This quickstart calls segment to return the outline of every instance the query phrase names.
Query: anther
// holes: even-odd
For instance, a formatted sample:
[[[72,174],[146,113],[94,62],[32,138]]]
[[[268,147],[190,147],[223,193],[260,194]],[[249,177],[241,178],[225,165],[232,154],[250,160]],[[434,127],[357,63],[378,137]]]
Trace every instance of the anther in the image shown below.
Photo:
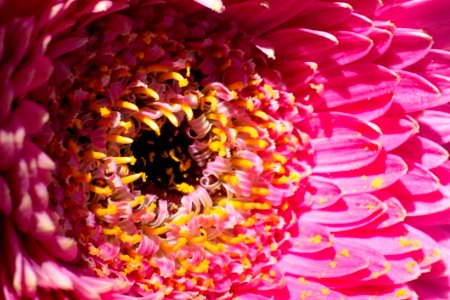
[[[111,142],[115,142],[119,144],[131,144],[133,143],[133,139],[131,138],[118,135],[114,134],[108,134],[107,136],[107,140]]]

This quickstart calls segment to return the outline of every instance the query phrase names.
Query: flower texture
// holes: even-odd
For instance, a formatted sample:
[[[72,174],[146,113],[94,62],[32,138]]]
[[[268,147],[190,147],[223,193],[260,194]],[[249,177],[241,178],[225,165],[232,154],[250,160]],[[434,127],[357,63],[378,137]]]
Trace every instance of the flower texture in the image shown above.
[[[448,151],[450,140],[450,55],[445,35],[450,5],[444,1],[330,1],[320,0],[250,1],[60,0],[0,0],[0,155],[0,210],[2,257],[0,265],[1,299],[365,299],[448,299],[450,295],[450,167]],[[435,33],[437,49],[433,48],[433,37],[426,32]]]

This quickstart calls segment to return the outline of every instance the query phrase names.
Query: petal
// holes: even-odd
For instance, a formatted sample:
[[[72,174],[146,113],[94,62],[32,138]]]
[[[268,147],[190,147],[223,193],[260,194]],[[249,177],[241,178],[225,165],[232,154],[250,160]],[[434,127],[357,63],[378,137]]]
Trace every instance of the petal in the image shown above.
[[[440,110],[436,110],[427,110],[421,113],[417,118],[419,122],[420,126],[420,135],[432,140],[440,144],[450,143],[450,122],[447,121],[450,120],[450,110],[446,109]]]
[[[428,139],[418,136],[410,139],[395,151],[395,154],[413,161],[423,166],[424,168],[429,169],[437,167],[447,161],[449,157],[449,153],[442,147],[436,143]]]
[[[289,239],[289,245],[291,245],[290,251],[301,254],[302,253],[313,253],[321,251],[325,249],[329,248],[332,242],[332,238],[330,234],[326,228],[320,225],[314,223],[301,221],[298,225],[298,236],[294,236]]]
[[[440,186],[439,179],[430,171],[425,168],[419,164],[406,160],[408,167],[408,172],[403,176],[399,180],[399,181],[390,187],[390,190],[393,195],[411,195],[426,194],[434,192],[438,190]]]
[[[338,186],[334,184],[330,181],[323,177],[315,176],[311,176],[309,181],[309,185],[306,192],[305,197],[305,201],[311,204],[311,208],[315,209],[319,209],[327,207],[335,203],[341,197],[342,193]]]
[[[401,200],[403,206],[407,211],[407,216],[409,217],[426,216],[445,211],[450,208],[450,196],[441,190],[440,190],[426,194],[424,194],[419,197],[409,196],[403,196],[398,198]]]
[[[394,32],[393,38],[389,48],[385,54],[377,60],[378,62],[392,69],[401,69],[411,65],[423,58],[431,48],[433,42],[432,37],[419,30],[415,29],[397,28]]]
[[[417,122],[412,118],[406,115],[398,117],[390,116],[384,116],[372,121],[375,124],[380,128],[383,133],[381,137],[381,142],[384,148],[388,151],[390,151],[398,147],[404,143],[415,134],[419,132],[419,126]]]
[[[355,103],[350,104],[337,107],[333,110],[345,113],[350,114],[361,119],[366,120],[372,120],[382,116],[390,109],[393,102],[393,94],[385,94],[380,96],[364,100],[359,101]]]
[[[322,94],[324,102],[318,106],[319,109],[332,108],[380,96],[388,93],[392,93],[399,80],[398,75],[383,67],[371,64],[352,64],[354,65],[344,66],[336,70],[320,74],[317,78],[317,82],[324,84],[324,90]]]
[[[337,185],[346,194],[354,194],[375,191],[386,187],[394,183],[407,172],[407,166],[403,160],[399,157],[391,154],[385,155],[387,156],[382,155],[372,164],[358,170],[336,173],[332,173],[330,176],[331,181]]]
[[[394,91],[394,103],[391,110],[394,114],[399,111],[408,113],[425,110],[425,109],[436,106],[440,97],[440,92],[438,88],[424,78],[416,74],[400,70],[396,72],[400,75],[400,81]]]

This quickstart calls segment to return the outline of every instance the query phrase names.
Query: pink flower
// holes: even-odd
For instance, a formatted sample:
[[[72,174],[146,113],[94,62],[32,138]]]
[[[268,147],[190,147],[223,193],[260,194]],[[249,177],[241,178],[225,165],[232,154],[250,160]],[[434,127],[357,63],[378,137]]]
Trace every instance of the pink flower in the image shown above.
[[[86,1],[20,1],[0,0],[0,98],[0,204],[3,252],[0,273],[3,298],[10,299],[318,299],[448,299],[450,258],[450,167],[448,151],[450,142],[450,59],[446,20],[450,6],[442,1],[301,1],[154,1],[150,0]]]

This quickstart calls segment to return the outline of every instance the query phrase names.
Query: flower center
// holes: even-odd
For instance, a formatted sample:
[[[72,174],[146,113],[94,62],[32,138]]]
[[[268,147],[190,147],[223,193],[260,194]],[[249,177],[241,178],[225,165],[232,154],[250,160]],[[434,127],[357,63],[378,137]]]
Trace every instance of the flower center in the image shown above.
[[[176,295],[187,290],[195,294],[219,295],[223,292],[256,284],[260,279],[276,282],[277,275],[271,269],[280,244],[286,237],[285,229],[292,216],[287,210],[286,201],[295,194],[308,169],[300,159],[307,154],[307,143],[301,132],[294,130],[294,123],[300,121],[302,108],[276,79],[270,80],[263,76],[267,60],[233,25],[222,21],[219,16],[210,16],[207,22],[193,16],[188,18],[164,6],[155,6],[101,19],[93,26],[105,30],[90,32],[86,45],[57,60],[55,73],[42,101],[55,100],[49,104],[53,137],[41,145],[60,165],[51,193],[55,209],[61,217],[61,230],[78,240],[84,261],[99,276],[114,277],[132,284],[131,294],[163,293]]]

